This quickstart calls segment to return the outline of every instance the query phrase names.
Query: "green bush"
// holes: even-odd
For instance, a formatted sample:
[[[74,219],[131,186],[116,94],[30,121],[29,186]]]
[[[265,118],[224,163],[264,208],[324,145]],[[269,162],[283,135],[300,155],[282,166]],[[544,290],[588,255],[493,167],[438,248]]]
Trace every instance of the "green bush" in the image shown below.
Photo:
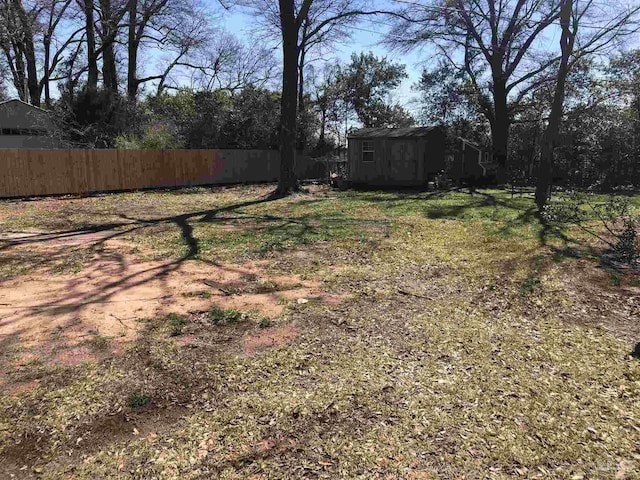
[[[181,143],[169,129],[162,125],[150,125],[145,128],[144,134],[140,137],[133,135],[122,135],[115,138],[115,147],[119,149],[134,150],[144,149],[155,150],[181,148]]]

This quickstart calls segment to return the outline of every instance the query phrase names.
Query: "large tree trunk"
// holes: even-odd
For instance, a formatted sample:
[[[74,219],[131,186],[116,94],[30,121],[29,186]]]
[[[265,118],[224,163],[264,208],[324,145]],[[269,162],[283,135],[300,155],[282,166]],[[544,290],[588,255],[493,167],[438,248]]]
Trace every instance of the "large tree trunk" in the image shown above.
[[[543,137],[541,156],[535,195],[535,200],[539,210],[543,210],[551,195],[553,164],[553,151],[560,127],[564,103],[566,78],[569,72],[569,59],[572,54],[576,31],[570,28],[573,0],[561,0],[561,9],[560,20],[562,31],[560,40],[561,52],[561,59],[555,88],[553,101],[546,130]]]
[[[38,78],[34,44],[31,37],[27,37],[25,40],[25,55],[27,66],[27,87],[29,92],[30,104],[40,107],[40,91]]]
[[[113,42],[107,39],[104,45],[102,54],[103,58],[103,80],[105,89],[113,92],[117,92],[118,88],[115,51]]]
[[[494,160],[497,165],[497,177],[496,179],[498,184],[503,184],[507,182],[508,143],[510,123],[509,114],[507,104],[507,95],[505,82],[501,77],[501,73],[494,75],[494,87],[493,91],[495,114],[491,127]]]
[[[94,21],[94,0],[84,0],[85,25],[86,33],[87,57],[87,70],[88,74],[87,83],[87,88],[94,91],[97,90],[98,80],[98,66],[96,48],[95,30]]]
[[[14,7],[20,20],[22,36],[21,34],[20,50],[26,62],[26,80],[28,95],[28,102],[39,107],[40,103],[40,94],[35,51],[32,26],[31,21],[20,0],[14,0]]]
[[[113,92],[117,92],[118,86],[116,64],[116,57],[114,43],[116,37],[119,20],[114,18],[114,13],[112,7],[111,0],[100,0],[102,15],[102,24],[101,45],[103,65],[103,80],[105,89],[109,90]]]
[[[298,78],[297,63],[298,47],[297,49],[298,31],[296,23],[294,0],[279,0],[282,36],[283,60],[283,79],[281,101],[280,130],[280,150],[281,156],[280,175],[276,194],[285,195],[298,190],[298,183],[295,172],[296,138]]]

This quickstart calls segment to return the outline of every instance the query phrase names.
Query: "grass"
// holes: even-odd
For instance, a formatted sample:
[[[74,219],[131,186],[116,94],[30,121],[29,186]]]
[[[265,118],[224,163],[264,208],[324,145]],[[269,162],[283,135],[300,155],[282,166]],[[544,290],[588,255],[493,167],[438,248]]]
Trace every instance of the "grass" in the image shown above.
[[[235,323],[241,319],[242,315],[238,310],[232,309],[222,309],[215,307],[208,311],[209,320],[215,324],[226,322],[231,324]]]
[[[145,394],[133,393],[128,398],[127,402],[129,407],[134,410],[141,408],[149,404],[151,400],[151,398]]]
[[[106,351],[111,345],[111,340],[107,337],[98,333],[97,333],[87,340],[86,339],[86,343],[92,350],[100,352]]]
[[[184,294],[182,294],[186,297],[196,297],[200,298],[207,299],[211,298],[211,292],[207,291],[204,291],[200,290],[202,291],[198,291],[188,292]]]
[[[640,469],[640,361],[630,356],[631,340],[606,323],[622,316],[632,324],[638,293],[631,277],[611,286],[609,273],[598,270],[591,258],[600,247],[578,231],[547,231],[534,216],[531,196],[515,197],[501,191],[483,191],[473,197],[460,191],[442,195],[383,192],[319,192],[217,213],[215,221],[203,221],[202,215],[189,216],[187,234],[174,220],[146,226],[124,236],[148,258],[184,255],[192,238],[199,244],[193,261],[236,261],[266,259],[265,269],[303,272],[331,292],[350,295],[339,305],[293,303],[278,321],[240,322],[242,311],[214,308],[204,314],[217,328],[179,314],[149,324],[149,329],[122,354],[96,364],[50,370],[32,390],[0,398],[0,467],[41,469],[41,478],[262,478],[593,478],[634,477]],[[233,205],[258,198],[264,192],[255,186],[210,192],[125,194],[67,201],[61,207],[54,201],[1,204],[3,228],[67,229],[99,222],[115,222],[121,214],[145,220]],[[253,355],[244,355],[243,342],[247,335],[273,334],[272,329],[293,324],[301,336]],[[166,332],[166,327],[181,329],[187,324],[199,342],[188,348]],[[140,435],[131,435],[132,422],[118,415],[129,406]],[[153,399],[153,413],[141,408]]]
[[[268,328],[272,326],[273,324],[273,322],[268,318],[262,318],[258,324],[260,328]]]
[[[166,322],[169,328],[169,336],[178,336],[182,334],[184,327],[187,323],[186,319],[182,316],[175,313],[171,313],[166,316]]]
[[[615,286],[620,286],[621,284],[621,276],[619,273],[615,272],[610,272],[610,285]]]

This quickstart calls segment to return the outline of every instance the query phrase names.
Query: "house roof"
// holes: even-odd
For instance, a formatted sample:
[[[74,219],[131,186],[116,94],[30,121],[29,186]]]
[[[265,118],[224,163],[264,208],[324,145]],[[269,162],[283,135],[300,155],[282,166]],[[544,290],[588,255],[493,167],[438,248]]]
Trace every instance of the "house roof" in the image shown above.
[[[19,99],[9,99],[11,100],[1,101],[0,103],[0,107],[4,105],[10,104],[15,102],[16,103],[29,107],[38,111],[45,112],[49,113],[46,110],[23,101]]]
[[[439,127],[433,126],[426,126],[424,127],[389,128],[380,127],[382,128],[365,128],[354,131],[349,134],[348,138],[416,138],[428,136],[430,134],[435,130],[439,130]]]

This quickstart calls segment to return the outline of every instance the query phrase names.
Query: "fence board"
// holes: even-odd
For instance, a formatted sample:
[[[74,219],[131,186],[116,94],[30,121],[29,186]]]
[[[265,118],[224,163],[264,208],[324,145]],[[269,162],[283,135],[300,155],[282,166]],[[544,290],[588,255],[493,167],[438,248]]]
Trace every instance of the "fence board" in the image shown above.
[[[134,189],[277,181],[281,161],[279,152],[274,150],[52,150],[0,149],[0,197],[51,195],[56,194],[83,194],[102,191],[135,190]],[[300,155],[297,160],[296,170],[300,178],[318,177],[318,163],[307,157]]]

